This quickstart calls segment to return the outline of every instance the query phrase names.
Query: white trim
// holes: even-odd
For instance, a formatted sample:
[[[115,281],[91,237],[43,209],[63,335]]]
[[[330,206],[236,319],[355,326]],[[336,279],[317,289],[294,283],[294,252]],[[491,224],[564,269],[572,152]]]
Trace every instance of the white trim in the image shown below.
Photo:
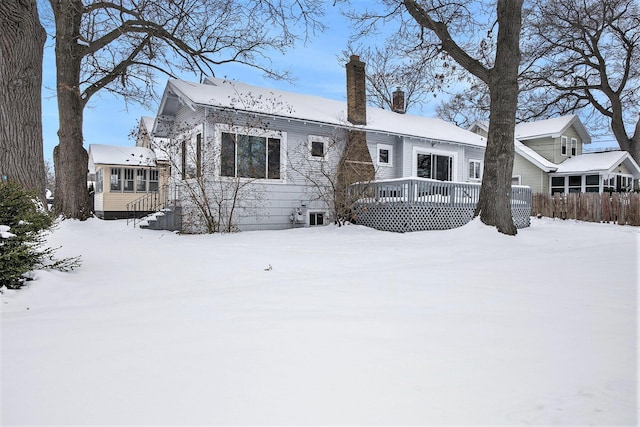
[[[577,156],[579,155],[578,150],[578,146],[577,139],[572,137],[570,140],[570,148],[569,155],[572,156]],[[575,154],[574,151],[574,147],[575,149]]]
[[[512,175],[512,185],[521,185],[522,181],[522,175],[518,175],[520,174],[516,175]],[[517,179],[517,183],[515,184],[514,184],[513,180],[516,179]]]
[[[482,160],[469,158],[467,164],[467,172],[468,176],[467,177],[470,182],[478,182],[482,180],[483,166],[483,162]],[[471,177],[469,173],[469,168],[471,164],[472,163],[477,163],[479,166],[479,177]]]
[[[560,151],[561,156],[568,156],[569,154],[568,140],[567,136],[561,136],[560,139],[561,144]],[[563,151],[563,146],[564,148],[564,154]]]
[[[394,163],[394,154],[393,149],[394,149],[393,145],[381,143],[377,143],[376,146],[376,157],[378,166],[387,167],[393,167]],[[388,162],[380,162],[380,150],[388,150]]]
[[[313,135],[308,135],[308,157],[310,160],[321,161],[326,161],[328,152],[329,145],[331,142],[331,138],[325,136]],[[323,142],[323,156],[321,157],[312,155],[312,142]]]

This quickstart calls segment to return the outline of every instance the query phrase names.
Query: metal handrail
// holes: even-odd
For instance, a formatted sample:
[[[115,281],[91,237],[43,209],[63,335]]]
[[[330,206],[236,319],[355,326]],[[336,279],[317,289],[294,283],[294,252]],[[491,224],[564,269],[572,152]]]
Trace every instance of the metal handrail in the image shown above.
[[[164,185],[155,191],[150,192],[135,200],[126,204],[127,214],[127,226],[131,218],[133,220],[133,224],[135,227],[138,213],[142,212],[157,212],[167,207],[168,195],[168,185]]]

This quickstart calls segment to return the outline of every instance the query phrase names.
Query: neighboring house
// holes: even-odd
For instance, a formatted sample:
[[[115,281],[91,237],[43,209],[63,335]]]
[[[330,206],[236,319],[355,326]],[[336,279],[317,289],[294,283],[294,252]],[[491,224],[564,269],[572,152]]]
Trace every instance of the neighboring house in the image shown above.
[[[372,163],[375,170],[375,179],[390,179],[406,177],[421,177],[445,181],[480,182],[485,148],[485,138],[439,119],[404,114],[401,106],[398,112],[368,107],[364,103],[364,65],[356,55],[347,65],[347,102],[275,90],[217,78],[206,78],[202,84],[170,79],[165,89],[151,134],[154,140],[161,139],[171,158],[171,202],[182,205],[184,231],[197,231],[202,228],[202,221],[184,221],[185,217],[198,217],[198,208],[190,195],[193,183],[205,182],[208,201],[212,204],[232,203],[220,195],[222,191],[251,189],[241,198],[233,201],[238,229],[244,230],[288,228],[294,226],[322,225],[333,219],[330,203],[324,193],[331,175],[336,173],[342,150],[336,150],[357,131],[366,135],[367,161],[356,161],[352,163]],[[150,120],[143,120],[144,126],[150,126]],[[246,187],[239,188],[237,183],[245,183]]]
[[[130,213],[127,208],[128,204],[150,194],[157,194],[164,182],[166,183],[168,167],[166,162],[159,161],[153,149],[142,147],[129,147],[92,144],[89,148],[89,173],[95,175],[94,213],[101,219],[115,219],[128,218]],[[151,209],[147,212],[138,212],[139,215],[151,213]]]
[[[552,193],[622,191],[635,190],[634,181],[640,178],[640,167],[625,150],[583,154],[583,145],[591,143],[591,138],[576,114],[549,119],[517,124],[515,131],[515,154],[513,170],[513,183],[531,187],[534,193]],[[487,137],[487,125],[483,123],[474,123],[469,130],[483,136]]]

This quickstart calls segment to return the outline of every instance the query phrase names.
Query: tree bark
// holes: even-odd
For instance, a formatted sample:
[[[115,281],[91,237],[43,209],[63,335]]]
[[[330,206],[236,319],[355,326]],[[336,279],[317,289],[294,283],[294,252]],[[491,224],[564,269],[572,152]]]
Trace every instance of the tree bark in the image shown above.
[[[490,105],[490,117],[486,150],[484,160],[484,171],[479,200],[475,213],[485,224],[495,226],[502,234],[515,235],[517,230],[513,222],[510,203],[511,197],[511,185],[514,157],[514,138],[518,96],[518,70],[521,56],[519,44],[521,26],[522,0],[498,0],[497,5],[498,36],[495,63],[489,75]]]
[[[50,0],[54,12],[56,25],[56,47],[57,94],[59,117],[59,145],[54,148],[54,165],[56,173],[56,195],[54,201],[55,212],[67,218],[86,220],[91,213],[87,188],[88,154],[83,145],[83,111],[85,103],[81,96],[80,87],[80,72],[84,46],[78,42],[83,9],[82,0]]]
[[[17,182],[29,190],[34,191],[44,200],[45,192],[45,175],[43,149],[41,92],[42,86],[42,65],[44,44],[46,40],[46,33],[39,20],[36,0],[0,1],[0,100],[0,177]]]

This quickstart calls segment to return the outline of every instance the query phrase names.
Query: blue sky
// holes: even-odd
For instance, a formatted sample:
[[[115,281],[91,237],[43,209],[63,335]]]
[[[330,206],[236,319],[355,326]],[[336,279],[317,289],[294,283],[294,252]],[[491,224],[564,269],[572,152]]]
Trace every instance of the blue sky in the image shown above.
[[[261,86],[341,100],[345,99],[345,70],[338,60],[338,56],[346,49],[350,31],[348,21],[341,16],[339,7],[331,7],[327,9],[325,20],[328,28],[324,33],[317,35],[305,44],[299,43],[297,47],[284,55],[277,54],[272,59],[276,67],[289,70],[295,83],[265,79],[260,71],[247,66],[229,65],[219,67],[216,72],[216,76]],[[141,116],[155,116],[157,109],[157,102],[150,110],[133,103],[126,104],[123,99],[105,92],[99,93],[92,98],[84,113],[84,127],[85,149],[91,144],[130,145],[136,143],[128,137]],[[57,102],[55,95],[55,58],[53,40],[49,39],[45,47],[43,74],[43,125],[44,155],[45,159],[51,159],[54,147],[58,144],[57,132],[58,128]],[[430,104],[424,105],[420,114],[428,116],[435,116],[435,106],[442,98],[438,98]],[[589,150],[615,145],[610,135],[603,144],[593,143]],[[161,95],[168,77],[158,76],[159,85],[154,89]],[[188,74],[180,77],[186,80],[197,81],[197,76]]]
[[[338,57],[347,46],[349,30],[346,20],[341,16],[337,7],[333,7],[327,10],[326,22],[328,26],[327,30],[310,40],[307,44],[299,43],[297,47],[284,55],[279,54],[271,59],[278,68],[290,70],[295,82],[291,83],[264,78],[260,71],[246,66],[230,65],[219,67],[216,72],[216,76],[252,84],[300,93],[311,94],[344,101],[346,80],[344,68],[338,61]],[[84,127],[85,149],[90,144],[131,145],[136,143],[129,138],[129,134],[141,116],[156,116],[157,103],[151,110],[132,103],[127,105],[122,98],[105,92],[96,94],[85,109],[84,116]],[[57,103],[55,96],[55,58],[53,40],[49,39],[45,48],[43,83],[43,130],[45,158],[51,159],[54,147],[58,144],[57,132],[58,128]],[[159,76],[159,86],[155,88],[157,93],[161,95],[167,80],[166,76]],[[199,77],[185,73],[181,78],[192,81],[197,81]]]

